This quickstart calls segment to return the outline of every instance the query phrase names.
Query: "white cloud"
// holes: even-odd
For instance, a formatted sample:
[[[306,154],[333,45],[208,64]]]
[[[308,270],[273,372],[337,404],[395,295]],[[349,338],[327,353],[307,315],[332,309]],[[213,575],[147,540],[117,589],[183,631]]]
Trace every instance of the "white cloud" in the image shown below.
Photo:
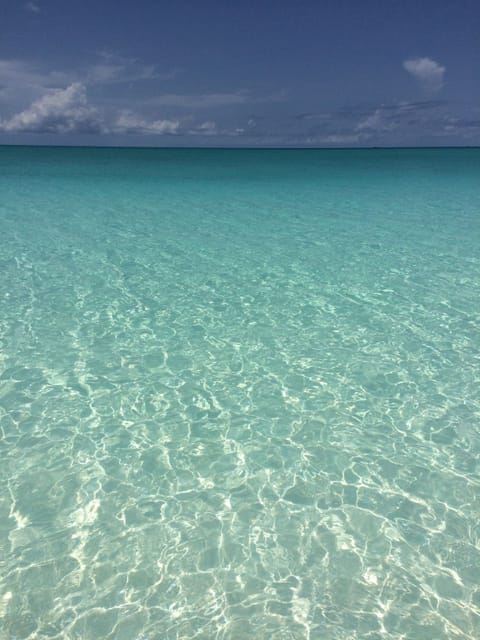
[[[38,3],[33,0],[30,0],[24,4],[24,8],[28,11],[29,11],[33,13],[40,13],[40,8],[38,4]]]
[[[10,101],[13,114],[9,117],[0,117],[0,133],[84,133],[107,134],[130,133],[150,135],[178,134],[182,124],[176,119],[149,118],[129,110],[100,113],[87,99],[87,88],[84,82],[64,82],[67,78],[66,74],[58,72],[43,74],[27,64],[20,61],[0,61],[0,98],[6,105]],[[215,125],[209,121],[199,126],[199,131],[204,134],[211,133]],[[105,71],[104,78],[118,77],[124,72],[120,70]],[[17,102],[30,103],[28,107],[21,110],[15,109]],[[54,86],[63,82],[63,87]]]
[[[193,95],[183,94],[165,94],[157,96],[151,99],[150,103],[161,106],[172,106],[188,108],[204,108],[221,107],[233,105],[243,104],[254,101],[247,90],[240,90],[235,92],[219,93],[209,93]]]
[[[254,103],[267,103],[284,101],[286,95],[284,91],[268,95],[254,95],[249,89],[239,89],[235,91],[216,93],[190,94],[161,94],[151,98],[147,103],[158,106],[171,106],[192,109],[213,108],[217,108]]]
[[[146,80],[172,79],[179,72],[175,70],[165,73],[160,73],[154,65],[145,65],[133,58],[128,58],[109,52],[100,52],[98,55],[100,60],[89,68],[86,73],[85,82],[91,84],[108,84]]]
[[[142,80],[148,81],[172,79],[177,74],[177,70],[163,73],[159,72],[154,65],[145,65],[132,58],[127,58],[109,53],[99,53],[96,62],[85,68],[61,71],[55,70],[46,70],[40,65],[27,61],[15,59],[0,59],[0,101],[17,109],[19,104],[26,104],[43,95],[48,89],[59,89],[74,83],[80,83],[86,86],[103,85],[131,82]]]
[[[216,128],[216,123],[212,121],[206,121],[199,125],[198,130],[201,133],[205,135],[211,135],[215,133],[216,133],[217,127]]]
[[[5,120],[0,120],[0,131],[7,132],[62,133],[82,132],[87,133],[101,133],[103,128],[97,111],[88,104],[85,86],[80,83],[73,83],[64,89],[57,89],[51,90],[35,101],[26,109]]]
[[[378,108],[371,114],[360,122],[356,127],[356,131],[373,131],[377,132],[386,131],[390,131],[396,128],[396,123],[388,119],[383,109],[382,108]]]
[[[404,69],[418,80],[424,89],[431,91],[437,91],[441,89],[444,83],[443,80],[446,68],[426,56],[425,58],[406,59],[403,63]]]
[[[13,59],[0,59],[0,99],[4,101],[17,102],[28,101],[44,94],[46,90],[54,88],[60,88],[77,81],[76,77],[64,72],[55,71],[43,72],[33,65],[24,61]]]
[[[353,134],[347,133],[345,134],[332,134],[315,139],[311,138],[309,142],[320,142],[324,144],[342,145],[355,144],[359,143],[365,137],[361,134]]]
[[[173,134],[178,133],[181,123],[177,120],[148,120],[141,116],[131,111],[126,110],[120,113],[112,129],[113,132],[118,133],[158,134]]]

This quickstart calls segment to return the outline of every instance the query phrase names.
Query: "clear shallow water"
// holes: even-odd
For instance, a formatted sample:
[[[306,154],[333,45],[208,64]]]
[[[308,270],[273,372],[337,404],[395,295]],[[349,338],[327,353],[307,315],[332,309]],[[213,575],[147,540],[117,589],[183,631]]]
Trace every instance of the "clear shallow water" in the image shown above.
[[[53,149],[2,148],[0,157],[0,639],[29,638],[144,640],[183,638],[467,639],[480,636],[480,150],[274,151]]]

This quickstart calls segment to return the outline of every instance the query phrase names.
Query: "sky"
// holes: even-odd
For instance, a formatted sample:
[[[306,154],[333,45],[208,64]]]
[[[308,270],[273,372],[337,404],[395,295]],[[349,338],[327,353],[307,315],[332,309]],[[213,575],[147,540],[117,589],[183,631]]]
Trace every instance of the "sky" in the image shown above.
[[[441,146],[480,146],[480,0],[135,0],[0,0],[0,144],[159,146],[306,147]]]

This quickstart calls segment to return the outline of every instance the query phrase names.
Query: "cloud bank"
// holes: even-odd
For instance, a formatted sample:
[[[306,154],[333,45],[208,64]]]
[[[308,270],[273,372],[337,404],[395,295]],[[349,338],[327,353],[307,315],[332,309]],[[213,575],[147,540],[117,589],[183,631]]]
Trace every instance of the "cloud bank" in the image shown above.
[[[64,89],[57,89],[51,90],[35,101],[26,109],[14,115],[8,119],[0,120],[0,131],[7,133],[55,133],[59,134],[74,133],[107,134],[111,133],[160,135],[177,133],[180,128],[180,121],[168,119],[148,119],[129,110],[122,110],[110,124],[106,124],[104,119],[98,110],[89,104],[85,85],[76,81]]]
[[[128,137],[136,143],[149,140],[155,145],[160,138],[176,138],[176,144],[279,146],[383,146],[430,144],[453,140],[473,144],[480,136],[479,110],[456,106],[451,102],[428,94],[421,100],[339,106],[333,110],[293,113],[284,93],[262,96],[245,89],[235,89],[223,92],[175,93],[160,92],[161,85],[150,84],[138,95],[129,84],[137,81],[157,83],[163,77],[154,66],[142,64],[139,60],[102,52],[96,55],[95,64],[75,70],[49,70],[30,62],[16,59],[0,60],[0,134],[8,135],[9,141],[26,134],[44,134],[63,135],[66,141],[80,142],[82,134],[90,134],[107,143],[120,141],[129,145]],[[446,68],[429,58],[414,58],[403,61],[403,67],[427,92],[437,92],[443,85]]]
[[[57,89],[51,90],[35,101],[26,109],[5,120],[0,120],[0,131],[9,132],[52,133],[102,133],[103,127],[97,110],[88,104],[85,86],[80,83],[73,83],[64,89]]]

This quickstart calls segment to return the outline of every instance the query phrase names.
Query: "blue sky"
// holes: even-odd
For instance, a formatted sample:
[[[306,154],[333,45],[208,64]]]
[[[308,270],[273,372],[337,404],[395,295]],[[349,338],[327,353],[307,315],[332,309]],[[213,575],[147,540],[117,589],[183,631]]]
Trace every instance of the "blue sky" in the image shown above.
[[[276,0],[156,0],[0,0],[0,143],[174,146],[304,146],[320,147],[450,145],[480,145],[480,0]]]

